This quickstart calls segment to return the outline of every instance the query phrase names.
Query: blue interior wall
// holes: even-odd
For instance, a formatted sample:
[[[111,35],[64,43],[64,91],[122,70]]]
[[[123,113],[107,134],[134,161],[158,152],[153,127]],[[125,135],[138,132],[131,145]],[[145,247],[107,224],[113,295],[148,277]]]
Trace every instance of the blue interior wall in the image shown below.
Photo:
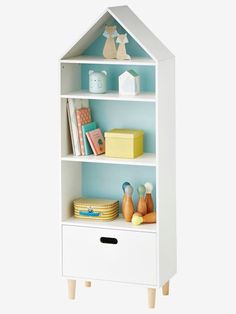
[[[81,64],[81,89],[89,89],[89,70],[97,71],[101,71],[103,70],[107,71],[107,90],[118,90],[118,76],[127,70],[132,69],[138,73],[140,77],[140,90],[144,92],[155,92],[155,66],[142,66],[112,65],[104,64],[106,65],[96,64]]]
[[[117,30],[119,34],[123,34],[127,33],[128,37],[129,43],[126,44],[126,48],[127,54],[128,54],[132,57],[143,57],[150,58],[150,57],[142,47],[131,37],[128,33],[118,22],[113,19],[113,22],[110,22],[109,25],[115,25],[117,26]],[[106,39],[103,35],[103,31],[100,36],[83,52],[83,55],[95,56],[102,56],[103,54],[103,48],[105,44]],[[105,29],[105,24],[104,26],[104,31]],[[115,45],[118,47],[118,44]]]
[[[155,103],[147,102],[133,102],[119,101],[97,100],[90,100],[89,102],[92,116],[92,120],[96,122],[103,132],[111,130],[113,128],[125,128],[140,129],[144,131],[144,152],[155,153]]]
[[[134,194],[133,196],[135,208],[138,200],[137,187],[142,184],[148,181],[154,183],[154,191],[153,193],[154,203],[156,203],[156,195],[155,191],[156,177],[155,167],[129,166],[123,165],[87,163],[82,163],[82,195],[88,197],[95,197],[117,199],[121,202],[123,197],[122,184],[124,181],[128,181],[134,186]],[[144,152],[155,152],[155,103],[137,102],[90,100],[90,106],[92,114],[92,118],[104,132],[113,128],[131,128],[144,130]],[[149,66],[103,65],[81,64],[81,89],[88,89],[88,74],[89,70],[99,71],[106,70],[108,74],[107,81],[108,90],[118,90],[118,76],[127,70],[133,69],[140,75],[141,91],[146,92],[155,92],[155,66]],[[129,42],[126,46],[127,53],[132,57],[143,57],[150,58],[149,56],[132,37],[128,33],[128,38]],[[102,56],[104,46],[106,39],[101,34],[82,55]],[[127,32],[114,20],[108,25],[116,25],[118,33],[123,34]]]
[[[155,184],[156,180],[155,173],[155,167],[130,166],[124,165],[98,164],[84,163],[82,165],[82,195],[85,197],[93,197],[114,199],[118,199],[121,203],[123,196],[122,183],[126,181],[130,182],[134,189],[133,199],[136,207],[138,199],[137,189],[140,184],[143,184],[148,181],[154,184],[154,190],[153,194],[154,204],[156,204]]]

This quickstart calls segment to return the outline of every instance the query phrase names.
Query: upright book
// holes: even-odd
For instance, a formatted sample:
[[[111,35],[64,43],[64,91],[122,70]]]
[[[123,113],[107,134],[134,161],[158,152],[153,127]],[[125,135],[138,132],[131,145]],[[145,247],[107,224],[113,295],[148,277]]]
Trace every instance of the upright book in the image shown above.
[[[77,119],[78,129],[80,144],[81,154],[84,155],[85,155],[85,150],[83,137],[82,128],[83,125],[91,122],[91,115],[90,108],[82,108],[76,111]]]
[[[82,125],[82,132],[84,147],[85,155],[89,155],[93,153],[92,149],[88,141],[86,134],[88,132],[96,129],[97,125],[96,127],[96,122],[92,122],[87,124]]]
[[[88,100],[72,99],[68,99],[67,104],[68,119],[70,128],[71,140],[73,152],[73,154],[77,156],[81,155],[81,152],[79,138],[79,134],[78,130],[76,114],[76,110],[78,110],[84,107],[84,108],[88,108]]]
[[[105,153],[105,141],[102,133],[100,129],[101,128],[98,128],[94,130],[86,133],[88,140],[93,151],[94,155],[97,155]]]

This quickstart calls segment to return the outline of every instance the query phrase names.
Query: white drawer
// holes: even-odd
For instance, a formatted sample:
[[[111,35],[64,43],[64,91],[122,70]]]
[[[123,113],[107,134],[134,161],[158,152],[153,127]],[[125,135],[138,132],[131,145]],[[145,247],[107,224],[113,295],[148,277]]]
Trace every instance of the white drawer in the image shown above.
[[[93,228],[88,228],[72,226],[63,226],[63,276],[91,279],[107,280],[131,283],[135,283],[151,285],[156,285],[156,275],[157,269],[156,258],[156,235],[152,233],[112,230]],[[111,240],[117,242],[116,244],[108,243],[102,243]]]

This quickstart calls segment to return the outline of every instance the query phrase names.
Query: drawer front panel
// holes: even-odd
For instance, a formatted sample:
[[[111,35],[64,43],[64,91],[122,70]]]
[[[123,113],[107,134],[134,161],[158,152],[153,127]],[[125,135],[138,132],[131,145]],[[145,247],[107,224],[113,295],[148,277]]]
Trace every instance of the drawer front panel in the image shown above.
[[[131,283],[145,284],[150,285],[156,285],[156,274],[157,270],[156,251],[156,235],[152,233],[134,232],[80,227],[72,226],[63,226],[63,276],[69,276],[90,279],[107,280]]]

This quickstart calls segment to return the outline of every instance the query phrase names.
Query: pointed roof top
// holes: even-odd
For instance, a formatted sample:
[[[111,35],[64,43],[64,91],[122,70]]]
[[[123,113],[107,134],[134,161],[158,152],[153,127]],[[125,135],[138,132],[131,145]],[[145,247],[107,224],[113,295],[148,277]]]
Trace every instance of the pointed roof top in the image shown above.
[[[131,69],[129,70],[128,70],[124,72],[119,76],[121,76],[125,74],[129,74],[134,77],[138,77],[139,76],[137,72]]]
[[[129,33],[152,58],[158,61],[171,58],[175,56],[162,44],[162,43],[146,26],[134,13],[128,6],[118,6],[114,7],[108,7],[108,11],[124,28],[128,30]]]
[[[154,60],[159,61],[167,59],[174,57],[174,56],[162,43],[145,25],[133,12],[128,6],[118,6],[114,7],[109,7],[106,11],[84,35],[80,39],[76,44],[63,58],[68,58],[77,56],[83,53],[89,46],[102,32],[104,28],[104,24],[108,24],[114,18],[134,39]]]

